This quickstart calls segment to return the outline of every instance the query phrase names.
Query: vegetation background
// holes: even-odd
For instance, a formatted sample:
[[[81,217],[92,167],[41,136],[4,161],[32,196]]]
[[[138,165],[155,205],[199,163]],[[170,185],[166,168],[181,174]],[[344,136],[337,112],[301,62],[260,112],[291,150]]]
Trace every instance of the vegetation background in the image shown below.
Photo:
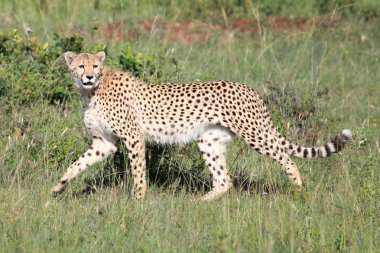
[[[379,90],[380,74],[380,4],[377,0],[339,1],[311,0],[306,1],[224,0],[198,0],[190,1],[168,0],[63,1],[32,0],[0,1],[0,252],[311,252],[380,252],[380,94]],[[148,82],[189,82],[225,79],[246,83],[259,91],[267,102],[275,122],[283,135],[300,144],[321,145],[343,128],[353,129],[353,140],[342,153],[323,160],[311,161],[297,160],[304,182],[303,192],[297,192],[282,173],[279,166],[266,157],[259,156],[237,138],[229,147],[228,166],[234,177],[234,190],[218,201],[204,203],[196,201],[210,186],[209,175],[195,144],[179,147],[151,147],[147,152],[150,188],[146,201],[135,201],[130,195],[130,179],[125,149],[121,146],[119,152],[111,159],[90,169],[73,182],[65,193],[57,198],[50,197],[50,190],[65,170],[89,145],[89,138],[82,124],[82,105],[78,92],[73,86],[61,56],[67,50],[96,52],[102,50],[107,52],[107,67],[128,70]]]

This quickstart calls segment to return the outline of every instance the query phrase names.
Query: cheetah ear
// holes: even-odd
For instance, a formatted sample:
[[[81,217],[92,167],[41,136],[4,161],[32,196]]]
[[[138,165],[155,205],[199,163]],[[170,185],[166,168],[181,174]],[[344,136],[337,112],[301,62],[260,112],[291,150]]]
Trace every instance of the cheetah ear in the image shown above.
[[[102,52],[98,52],[96,55],[102,63],[103,62],[104,62],[106,56],[105,52],[101,51]]]
[[[75,53],[69,51],[65,53],[64,56],[64,57],[66,61],[67,65],[70,65],[72,62],[77,56]]]

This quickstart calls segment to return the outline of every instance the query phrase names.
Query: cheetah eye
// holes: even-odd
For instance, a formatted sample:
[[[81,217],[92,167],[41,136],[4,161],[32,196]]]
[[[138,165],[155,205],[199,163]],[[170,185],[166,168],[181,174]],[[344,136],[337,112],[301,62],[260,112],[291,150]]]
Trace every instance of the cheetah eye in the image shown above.
[[[95,69],[98,68],[98,65],[93,65],[94,70]]]
[[[84,69],[84,65],[79,65],[79,68]]]

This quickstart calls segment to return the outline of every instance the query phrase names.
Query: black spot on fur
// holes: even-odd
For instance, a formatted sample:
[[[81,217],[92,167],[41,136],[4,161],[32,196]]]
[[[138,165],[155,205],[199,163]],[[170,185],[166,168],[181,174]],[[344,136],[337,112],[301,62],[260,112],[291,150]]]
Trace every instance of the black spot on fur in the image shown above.
[[[314,147],[312,147],[311,150],[312,157],[316,157],[317,152],[316,151]]]
[[[333,139],[331,141],[333,144],[336,151],[337,152],[338,152],[344,147],[348,140],[348,137],[344,135],[341,135],[337,136]]]
[[[305,147],[303,154],[303,157],[306,158],[308,157],[308,151]]]
[[[328,144],[327,143],[324,147],[326,151],[326,157],[330,156],[332,152]]]

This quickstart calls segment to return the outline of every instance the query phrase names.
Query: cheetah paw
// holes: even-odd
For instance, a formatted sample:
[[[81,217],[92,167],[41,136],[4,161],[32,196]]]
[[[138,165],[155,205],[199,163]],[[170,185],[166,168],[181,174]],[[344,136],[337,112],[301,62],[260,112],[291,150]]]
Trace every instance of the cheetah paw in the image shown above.
[[[56,197],[64,191],[67,185],[67,182],[59,182],[51,191],[51,195],[54,197]]]

